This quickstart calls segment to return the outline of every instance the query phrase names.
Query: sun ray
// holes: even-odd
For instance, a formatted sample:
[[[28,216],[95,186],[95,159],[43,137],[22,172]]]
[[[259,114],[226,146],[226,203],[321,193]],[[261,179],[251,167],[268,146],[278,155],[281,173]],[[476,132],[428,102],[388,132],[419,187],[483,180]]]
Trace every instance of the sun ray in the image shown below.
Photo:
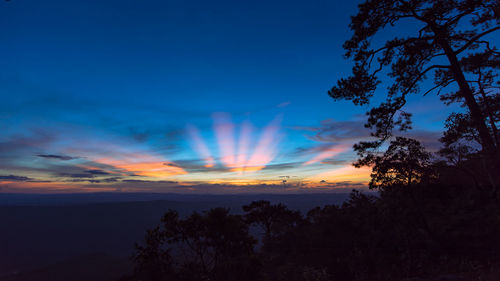
[[[238,149],[236,159],[236,166],[235,171],[239,173],[240,175],[243,174],[245,166],[246,166],[248,158],[249,158],[249,149],[251,138],[252,126],[249,121],[245,121],[241,126],[240,130],[240,134],[238,142]]]
[[[205,142],[200,135],[199,130],[195,127],[191,125],[187,125],[187,129],[193,148],[205,162],[205,167],[210,168],[214,166],[215,164],[214,158],[212,156],[210,151],[207,146]]]
[[[264,168],[267,164],[273,160],[277,153],[277,145],[279,141],[279,132],[280,126],[283,116],[279,115],[268,125],[264,129],[254,150],[244,169],[245,172],[255,172],[260,170]]]
[[[228,168],[235,168],[236,166],[235,146],[234,141],[234,124],[232,123],[230,115],[226,113],[213,113],[214,124],[214,128],[216,136],[219,149],[219,154],[221,162]]]

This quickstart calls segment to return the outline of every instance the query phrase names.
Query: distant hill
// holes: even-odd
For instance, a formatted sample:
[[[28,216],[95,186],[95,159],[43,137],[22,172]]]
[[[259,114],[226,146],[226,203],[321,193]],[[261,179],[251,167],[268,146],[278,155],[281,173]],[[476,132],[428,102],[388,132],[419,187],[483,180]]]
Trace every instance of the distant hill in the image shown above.
[[[192,194],[166,193],[136,193],[122,192],[77,193],[65,194],[31,194],[9,193],[0,193],[0,206],[18,206],[23,205],[46,206],[54,206],[84,204],[123,202],[152,201],[164,200],[171,201],[219,201],[234,200],[244,202],[249,202],[253,200],[257,200],[264,199],[275,202],[285,202],[289,203],[300,202],[304,200],[309,203],[316,202],[329,202],[332,200],[339,203],[338,198],[346,198],[351,191],[347,189],[341,189],[342,192],[320,193],[315,192],[288,194],[240,194],[236,195]]]
[[[85,281],[106,281],[117,280],[126,273],[131,272],[131,262],[125,258],[116,258],[103,253],[97,253],[79,256],[72,258],[53,264],[32,270],[28,270],[24,272],[13,273],[0,276],[2,281]]]

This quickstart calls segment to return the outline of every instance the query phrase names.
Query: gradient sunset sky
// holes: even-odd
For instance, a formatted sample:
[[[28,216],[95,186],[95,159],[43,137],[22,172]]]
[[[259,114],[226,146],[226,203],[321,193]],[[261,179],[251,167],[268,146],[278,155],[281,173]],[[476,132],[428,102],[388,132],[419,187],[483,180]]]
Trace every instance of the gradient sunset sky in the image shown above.
[[[350,37],[349,16],[356,14],[357,2],[348,1],[63,1],[14,0],[0,3],[0,97],[0,192],[94,192],[103,191],[188,192],[211,193],[316,191],[361,188],[368,182],[370,169],[355,169],[351,164],[356,158],[351,145],[368,137],[369,131],[363,127],[367,107],[355,107],[349,102],[335,102],[326,94],[336,80],[349,74],[352,62],[343,59],[342,43]],[[452,109],[443,105],[435,95],[410,97],[407,109],[414,114],[414,130],[409,134],[419,139],[430,149],[436,149],[445,118]],[[372,106],[380,102],[384,93],[382,87]],[[418,27],[408,25],[408,33]],[[396,31],[405,32],[404,25]]]

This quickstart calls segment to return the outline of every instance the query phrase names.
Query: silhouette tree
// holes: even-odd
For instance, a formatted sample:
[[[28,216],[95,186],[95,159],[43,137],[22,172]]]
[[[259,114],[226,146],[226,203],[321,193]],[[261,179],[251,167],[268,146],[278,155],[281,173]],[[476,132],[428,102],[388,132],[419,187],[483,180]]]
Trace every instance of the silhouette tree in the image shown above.
[[[385,68],[390,67],[387,73],[387,80],[392,77],[393,83],[388,88],[386,100],[377,107],[372,108],[368,113],[367,127],[374,129],[372,135],[378,139],[371,142],[361,142],[354,148],[358,151],[375,150],[391,137],[394,129],[407,130],[411,128],[411,114],[403,110],[408,95],[420,93],[424,95],[435,90],[440,94],[442,89],[454,82],[458,85],[459,90],[457,94],[464,103],[470,113],[470,122],[477,132],[482,148],[490,159],[490,174],[494,174],[500,166],[499,148],[494,135],[488,128],[486,117],[491,113],[481,107],[471,85],[472,81],[481,81],[480,73],[489,72],[498,71],[498,50],[489,42],[484,40],[485,36],[500,29],[500,3],[495,0],[369,0],[359,5],[358,14],[352,17],[350,27],[354,34],[351,39],[344,43],[345,57],[353,59],[355,63],[350,77],[338,80],[336,85],[329,91],[329,95],[336,100],[352,100],[355,105],[367,105],[381,82],[379,76]],[[413,21],[418,28],[412,36],[404,37],[396,37],[387,41],[383,46],[376,48],[370,46],[372,39],[378,32],[395,25],[399,25],[404,21]],[[430,74],[434,71],[434,86],[428,90],[420,92],[419,86]]]
[[[301,216],[299,212],[289,210],[284,204],[278,204],[272,205],[269,201],[264,200],[254,201],[249,204],[242,207],[245,212],[245,221],[249,224],[256,224],[264,230],[264,237],[267,238],[275,237],[286,232],[289,229],[295,226],[299,221],[300,223]]]
[[[219,208],[209,210],[203,214],[195,212],[185,219],[180,219],[177,212],[170,210],[163,216],[161,226],[147,232],[145,239],[145,246],[137,246],[137,251],[134,257],[137,275],[150,280],[257,280],[258,264],[253,257],[253,246],[256,242],[254,238],[249,235],[247,226],[240,216],[229,214],[229,209]],[[170,257],[170,251],[177,256],[175,264]]]
[[[144,238],[145,240],[145,245],[143,246],[136,244],[136,252],[133,257],[133,260],[135,264],[135,273],[142,278],[149,281],[154,281],[167,280],[173,277],[174,275],[173,263],[169,248],[165,247],[165,238],[159,227],[153,228],[155,229],[147,230]]]
[[[353,164],[357,167],[364,166],[372,166],[371,180],[369,184],[370,188],[381,188],[393,185],[409,185],[420,182],[423,178],[428,179],[432,176],[431,162],[430,161],[431,155],[417,140],[401,137],[396,137],[390,144],[387,150],[381,155],[371,152],[362,151],[358,153],[362,158]]]

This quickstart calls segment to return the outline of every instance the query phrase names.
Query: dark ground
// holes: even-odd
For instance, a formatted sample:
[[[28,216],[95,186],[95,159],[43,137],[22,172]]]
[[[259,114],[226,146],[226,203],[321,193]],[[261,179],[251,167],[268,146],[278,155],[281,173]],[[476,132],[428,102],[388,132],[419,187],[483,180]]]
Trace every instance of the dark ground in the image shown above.
[[[103,194],[41,195],[0,194],[0,281],[83,280],[114,280],[132,268],[128,258],[134,250],[134,243],[142,240],[145,230],[158,224],[161,216],[167,209],[175,209],[182,215],[217,207],[228,207],[234,212],[241,212],[241,206],[256,200],[264,199],[276,203],[284,203],[291,209],[296,209],[304,212],[316,206],[341,203],[348,197],[348,193],[271,195],[189,195],[167,194],[119,194],[101,193]]]

